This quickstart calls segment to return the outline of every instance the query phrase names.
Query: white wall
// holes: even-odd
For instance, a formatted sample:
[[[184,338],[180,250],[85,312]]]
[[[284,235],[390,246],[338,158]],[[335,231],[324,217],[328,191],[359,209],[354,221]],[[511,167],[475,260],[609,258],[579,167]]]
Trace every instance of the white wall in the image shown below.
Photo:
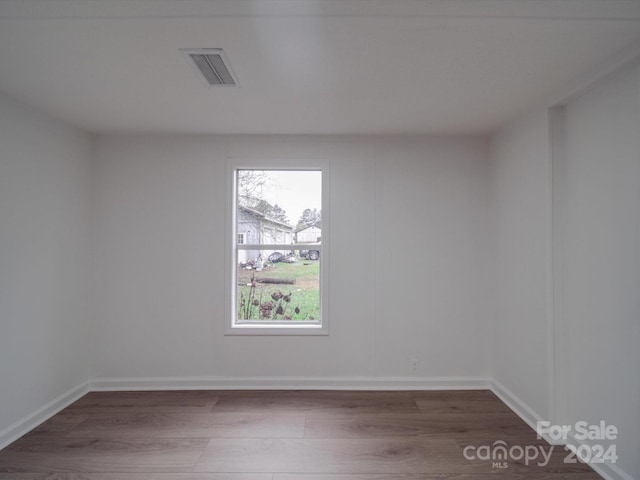
[[[56,122],[4,96],[0,97],[0,442],[10,427],[70,390],[88,381],[87,339],[90,316],[90,212],[90,137]]]
[[[549,285],[548,281],[550,246],[550,164],[548,141],[547,115],[544,108],[533,112],[509,125],[492,138],[491,153],[493,163],[492,208],[494,217],[495,253],[495,321],[492,327],[491,366],[492,377],[541,417],[549,418],[549,327]]]
[[[559,420],[570,425],[581,419],[595,424],[603,420],[618,427],[620,434],[615,442],[594,442],[604,444],[617,443],[619,459],[618,466],[634,478],[640,478],[640,373],[640,186],[640,76],[637,67],[622,73],[568,104],[565,111],[565,153],[562,159],[565,174],[561,188],[567,221],[561,233],[564,247],[560,252],[564,267],[562,310],[559,318],[558,343],[561,365],[559,381]]]
[[[640,443],[640,289],[640,136],[640,75],[635,67],[608,79],[593,89],[568,103],[554,128],[554,141],[558,138],[553,155],[553,195],[551,174],[551,129],[544,105],[506,126],[492,138],[493,202],[496,242],[496,304],[491,353],[491,376],[519,401],[520,412],[532,419],[541,418],[575,427],[577,420],[597,424],[602,420],[619,428],[620,434],[616,442],[619,458],[615,466],[594,465],[610,478],[640,478],[640,460],[637,454]],[[551,211],[553,215],[554,244],[551,240]],[[555,266],[550,262],[552,250]]]
[[[485,141],[473,141],[458,139],[416,142],[400,140],[376,141],[375,208],[374,226],[376,246],[372,276],[376,284],[374,304],[376,319],[376,374],[389,376],[405,374],[409,359],[414,358],[421,360],[421,374],[428,377],[488,375],[487,352],[487,326],[491,306],[488,281],[492,267],[489,254],[489,203],[487,150]]]
[[[93,377],[100,379],[219,377],[389,378],[410,376],[409,360],[420,360],[420,377],[474,377],[487,375],[485,328],[489,321],[488,264],[488,167],[485,141],[476,139],[273,137],[200,137],[102,136],[96,142],[96,319],[91,349],[94,356]],[[331,162],[331,207],[330,335],[326,337],[240,337],[223,335],[224,293],[227,279],[224,269],[225,162],[227,158],[329,158]]]

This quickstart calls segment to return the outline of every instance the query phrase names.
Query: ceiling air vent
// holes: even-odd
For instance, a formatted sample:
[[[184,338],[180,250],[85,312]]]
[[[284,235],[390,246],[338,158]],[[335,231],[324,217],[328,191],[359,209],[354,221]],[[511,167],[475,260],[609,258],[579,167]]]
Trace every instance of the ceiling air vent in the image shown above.
[[[217,86],[237,86],[237,82],[222,49],[181,49],[180,51],[200,75],[202,79],[208,87]]]

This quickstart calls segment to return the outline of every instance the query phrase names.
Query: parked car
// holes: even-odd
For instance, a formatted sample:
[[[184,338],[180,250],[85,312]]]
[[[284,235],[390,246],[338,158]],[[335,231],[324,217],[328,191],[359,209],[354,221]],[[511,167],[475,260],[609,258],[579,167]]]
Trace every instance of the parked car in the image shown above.
[[[301,250],[300,252],[300,256],[307,259],[312,260],[318,260],[320,255],[320,252],[316,250]]]
[[[277,263],[281,262],[292,263],[296,262],[297,260],[293,252],[291,251],[287,253],[275,252],[271,253],[267,258],[272,263]]]
[[[279,252],[273,252],[268,256],[268,260],[273,263],[277,263],[283,261],[286,257],[283,253]]]

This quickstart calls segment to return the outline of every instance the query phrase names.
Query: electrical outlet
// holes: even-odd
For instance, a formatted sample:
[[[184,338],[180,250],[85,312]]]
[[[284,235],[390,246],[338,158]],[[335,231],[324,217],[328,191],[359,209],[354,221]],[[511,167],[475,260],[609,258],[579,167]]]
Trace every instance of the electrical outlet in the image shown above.
[[[419,369],[419,360],[417,359],[414,359],[410,360],[410,369],[413,374],[417,374]]]

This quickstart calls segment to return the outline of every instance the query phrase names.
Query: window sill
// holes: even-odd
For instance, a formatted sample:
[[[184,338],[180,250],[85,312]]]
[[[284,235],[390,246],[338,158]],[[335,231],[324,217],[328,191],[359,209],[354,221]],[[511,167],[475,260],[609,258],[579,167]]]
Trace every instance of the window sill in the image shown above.
[[[228,326],[225,330],[225,335],[231,336],[238,335],[251,335],[266,336],[270,335],[275,336],[305,336],[309,335],[316,336],[328,336],[328,329],[326,325],[312,324],[291,326],[282,324],[269,324],[261,325],[252,323],[250,324],[237,324],[232,326]]]

